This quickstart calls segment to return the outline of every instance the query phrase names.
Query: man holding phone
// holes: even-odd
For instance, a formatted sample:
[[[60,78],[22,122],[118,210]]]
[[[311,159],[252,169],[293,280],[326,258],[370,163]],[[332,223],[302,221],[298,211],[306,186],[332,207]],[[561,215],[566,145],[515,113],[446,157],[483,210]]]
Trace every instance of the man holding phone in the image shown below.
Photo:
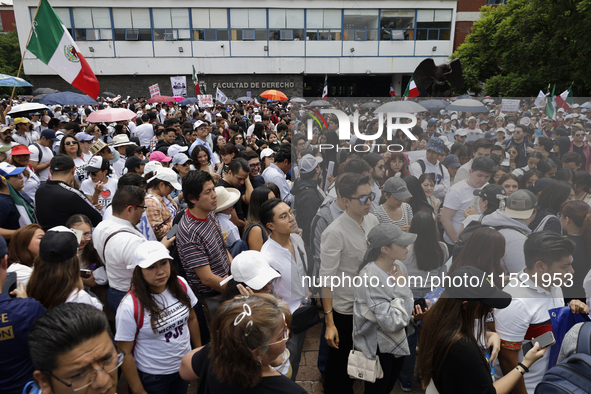
[[[516,278],[510,281],[503,290],[512,296],[511,304],[506,309],[494,309],[495,329],[501,339],[501,349],[499,355],[499,361],[503,374],[508,374],[512,369],[516,368],[523,358],[522,345],[548,332],[553,331],[548,310],[565,306],[560,280],[566,287],[574,274],[572,263],[575,246],[574,242],[551,231],[543,231],[530,234],[524,245],[525,268],[517,274]],[[515,394],[534,394],[535,388],[547,371],[550,352],[546,352],[542,359],[530,367],[528,372],[524,374],[524,380],[519,381],[511,393]],[[588,306],[578,300],[573,300],[569,305],[573,313],[588,313]],[[548,346],[552,341],[544,341]],[[552,278],[546,281],[541,278]]]

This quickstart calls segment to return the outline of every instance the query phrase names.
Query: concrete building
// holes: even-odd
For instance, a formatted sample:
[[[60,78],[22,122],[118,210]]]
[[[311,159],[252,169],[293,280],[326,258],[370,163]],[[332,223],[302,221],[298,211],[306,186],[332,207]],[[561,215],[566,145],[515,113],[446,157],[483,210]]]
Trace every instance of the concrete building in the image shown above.
[[[276,88],[291,96],[317,97],[321,95],[325,76],[328,75],[329,97],[366,96],[388,96],[391,85],[398,96],[403,93],[414,69],[424,59],[430,57],[438,64],[446,62],[453,49],[457,16],[457,0],[393,1],[369,0],[275,2],[267,0],[252,2],[229,0],[223,3],[179,0],[174,3],[150,0],[125,2],[106,0],[99,3],[86,0],[52,0],[51,4],[69,30],[97,76],[102,90],[133,96],[149,96],[148,86],[158,82],[162,94],[172,94],[170,76],[187,76],[189,95],[193,92],[191,79],[192,65],[198,71],[200,81],[211,95],[219,87],[228,97],[235,98],[250,93],[253,97],[268,89]],[[28,52],[24,61],[24,70],[36,87],[50,87],[62,90],[74,90],[50,69]],[[13,4],[21,48],[25,46],[37,4],[37,0],[21,0]]]

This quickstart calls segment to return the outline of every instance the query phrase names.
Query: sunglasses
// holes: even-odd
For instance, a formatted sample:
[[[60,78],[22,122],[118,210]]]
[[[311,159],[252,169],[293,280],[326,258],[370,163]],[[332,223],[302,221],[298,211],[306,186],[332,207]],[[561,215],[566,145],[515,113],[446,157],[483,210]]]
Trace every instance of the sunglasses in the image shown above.
[[[76,141],[67,141],[63,144],[66,146],[70,146],[68,145],[76,144],[77,146],[78,142]]]
[[[576,137],[582,137],[586,134],[575,134]]]
[[[359,201],[361,205],[365,205],[366,204],[368,200],[373,201],[375,200],[376,194],[373,192],[372,191],[369,195],[365,195],[357,197],[350,197],[350,199],[352,199],[359,200]]]

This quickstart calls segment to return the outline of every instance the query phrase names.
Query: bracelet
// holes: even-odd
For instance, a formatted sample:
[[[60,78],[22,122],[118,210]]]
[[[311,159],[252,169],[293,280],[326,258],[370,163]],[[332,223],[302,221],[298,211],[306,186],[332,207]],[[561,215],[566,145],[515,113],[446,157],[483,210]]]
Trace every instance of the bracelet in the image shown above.
[[[519,366],[526,372],[529,372],[529,368],[526,367],[523,363],[519,362],[518,365]]]
[[[519,366],[520,365],[516,366],[516,369],[522,374],[520,375],[524,375],[525,371],[521,370]]]
[[[333,312],[332,308],[331,310],[330,310],[326,312],[323,313],[326,315],[327,315]]]

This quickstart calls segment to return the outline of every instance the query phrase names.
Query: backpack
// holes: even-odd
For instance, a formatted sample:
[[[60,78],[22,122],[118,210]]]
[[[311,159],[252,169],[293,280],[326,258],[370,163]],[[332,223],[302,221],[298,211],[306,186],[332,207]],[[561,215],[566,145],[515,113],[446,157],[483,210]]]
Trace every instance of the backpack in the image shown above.
[[[537,386],[535,390],[535,394],[587,394],[591,393],[591,322],[587,322],[582,325],[578,335],[576,353],[572,355],[565,360],[551,368],[545,374],[543,379]]]
[[[417,162],[420,165],[422,174],[423,173],[425,173],[426,169],[426,165],[423,159],[418,159]],[[440,162],[439,161],[439,166],[442,178],[442,180],[444,175],[442,163]]]
[[[497,226],[483,225],[481,222],[482,218],[478,221],[474,221],[470,222],[458,236],[458,240],[454,243],[453,256],[454,260],[457,257],[474,231],[480,228],[486,228],[486,227],[494,229],[498,231],[505,229],[511,229],[517,231],[527,237],[529,235],[526,230],[515,226]]]
[[[233,258],[235,258],[239,254],[244,251],[250,250],[247,242],[248,236],[252,228],[255,226],[261,227],[264,243],[266,240],[266,236],[265,232],[263,228],[260,224],[253,224],[245,233],[242,239],[238,240],[228,247],[228,250]]]
[[[43,156],[43,152],[41,148],[38,143],[33,143],[32,145],[36,147],[38,150],[39,151],[38,164],[41,164]]]
[[[144,309],[139,300],[136,296],[132,288],[130,288],[129,293],[132,298],[134,311],[134,319],[136,323],[136,331],[134,339],[134,342],[131,353],[133,354],[135,349],[136,343],[137,338],[141,328],[143,327],[144,319]],[[179,278],[177,278],[179,282],[183,288],[186,293],[187,291],[187,287],[183,281]]]

